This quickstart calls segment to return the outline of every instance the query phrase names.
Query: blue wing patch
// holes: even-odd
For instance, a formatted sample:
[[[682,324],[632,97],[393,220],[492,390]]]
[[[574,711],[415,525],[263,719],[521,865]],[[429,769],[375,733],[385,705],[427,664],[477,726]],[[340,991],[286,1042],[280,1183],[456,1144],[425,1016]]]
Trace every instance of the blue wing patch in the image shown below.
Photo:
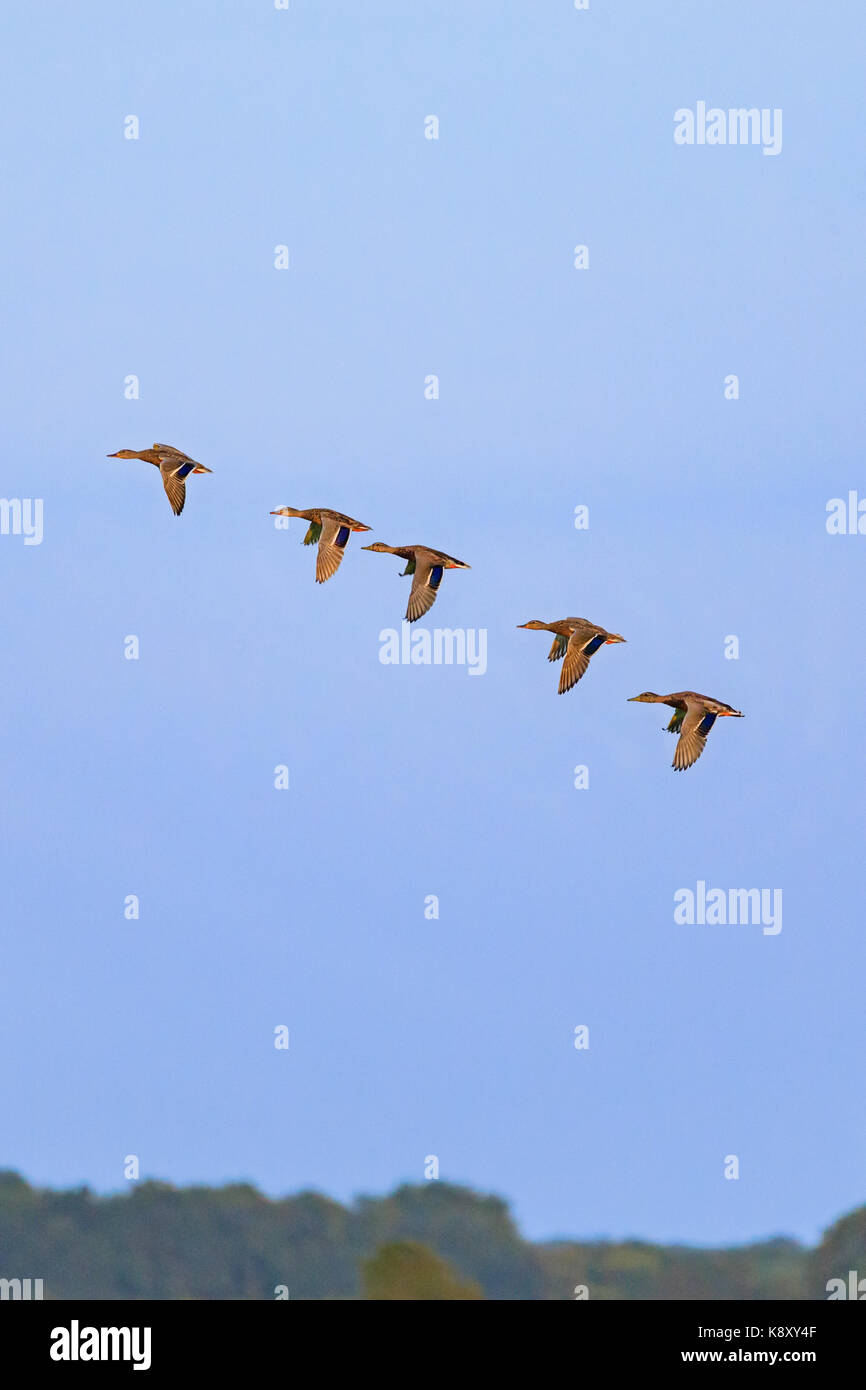
[[[443,565],[434,565],[431,570],[429,582],[431,588],[438,589],[443,573]]]

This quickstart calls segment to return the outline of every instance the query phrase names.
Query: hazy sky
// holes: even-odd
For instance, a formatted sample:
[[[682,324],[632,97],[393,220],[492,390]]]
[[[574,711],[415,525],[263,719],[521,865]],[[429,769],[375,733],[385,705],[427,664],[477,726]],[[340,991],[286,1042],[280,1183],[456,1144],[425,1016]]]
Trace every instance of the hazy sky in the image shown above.
[[[4,301],[3,497],[44,499],[43,543],[1,534],[3,781],[0,1162],[41,1184],[122,1188],[124,1156],[138,1154],[142,1174],[181,1183],[250,1179],[272,1194],[314,1187],[342,1200],[424,1178],[425,1157],[437,1155],[442,1178],[503,1194],[526,1232],[732,1243],[783,1231],[807,1239],[864,1198],[864,667],[866,537],[827,534],[826,502],[866,486],[863,453],[864,162],[862,5],[772,0],[701,4],[548,0],[290,0],[164,0],[37,6],[18,0],[0,18]],[[362,553],[364,539],[439,546],[472,566],[446,576],[425,626],[487,630],[487,668],[381,665],[380,631],[399,626],[409,593],[398,559]],[[719,722],[697,767],[674,774],[666,710],[625,703],[638,691],[689,688],[734,704],[747,718]],[[675,144],[674,112],[698,104],[782,110],[783,148]],[[783,929],[674,923],[674,893],[697,886],[783,890]],[[602,650],[575,691],[559,698],[547,639],[516,624],[579,613],[628,638]],[[277,531],[270,509],[329,505],[369,523],[332,581],[317,587],[301,521]],[[154,468],[105,454],[171,441],[214,469],[189,481],[185,514],[173,518]]]

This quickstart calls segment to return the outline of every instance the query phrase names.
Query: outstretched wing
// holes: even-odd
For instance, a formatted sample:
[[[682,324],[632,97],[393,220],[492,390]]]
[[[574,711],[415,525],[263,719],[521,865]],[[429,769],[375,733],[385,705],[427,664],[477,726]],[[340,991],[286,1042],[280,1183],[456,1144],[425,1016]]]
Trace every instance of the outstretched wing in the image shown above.
[[[175,515],[181,515],[185,501],[185,479],[193,472],[198,469],[205,472],[211,471],[181,451],[172,446],[155,443],[152,448],[160,454],[159,465],[164,487]]]
[[[411,624],[426,613],[434,604],[443,573],[443,565],[419,560],[416,555],[413,570],[404,571],[414,573],[413,584],[410,594],[406,618]]]
[[[175,457],[161,460],[159,466],[164,487],[173,511],[175,515],[180,515],[183,509],[186,497],[186,488],[184,479],[195,466],[192,461],[188,461],[188,467]]]
[[[705,706],[689,703],[685,714],[682,719],[680,736],[676,747],[672,766],[676,770],[685,770],[694,764],[701,755],[706,745],[707,736],[718,715],[707,710]]]
[[[548,661],[553,662],[558,661],[564,657],[568,644],[568,637],[558,634],[554,637],[554,641],[548,656]]]
[[[604,633],[592,633],[587,637],[586,631],[578,629],[570,637],[567,646],[558,689],[560,694],[565,693],[573,687],[586,672],[591,657],[606,640]]]
[[[316,583],[323,583],[333,576],[339,567],[351,532],[350,527],[338,519],[325,517],[321,523],[316,568]],[[314,529],[311,525],[310,532]]]

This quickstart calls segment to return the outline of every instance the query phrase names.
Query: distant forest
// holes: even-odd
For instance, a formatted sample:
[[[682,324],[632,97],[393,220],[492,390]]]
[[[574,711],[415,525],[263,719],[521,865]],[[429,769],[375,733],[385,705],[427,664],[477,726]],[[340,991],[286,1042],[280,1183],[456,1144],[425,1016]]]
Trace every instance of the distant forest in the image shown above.
[[[401,1186],[387,1197],[361,1197],[350,1208],[312,1191],[272,1201],[249,1185],[179,1188],[157,1181],[142,1182],[123,1195],[97,1196],[86,1188],[60,1192],[35,1188],[13,1171],[0,1173],[0,1281],[43,1280],[43,1298],[204,1300],[269,1299],[478,1300],[664,1299],[827,1299],[828,1280],[840,1279],[851,1297],[861,1276],[866,1298],[866,1206],[833,1224],[814,1250],[784,1237],[728,1249],[705,1249],[640,1242],[575,1241],[531,1242],[522,1239],[503,1200],[442,1182]],[[0,1296],[15,1297],[15,1284],[0,1284]]]

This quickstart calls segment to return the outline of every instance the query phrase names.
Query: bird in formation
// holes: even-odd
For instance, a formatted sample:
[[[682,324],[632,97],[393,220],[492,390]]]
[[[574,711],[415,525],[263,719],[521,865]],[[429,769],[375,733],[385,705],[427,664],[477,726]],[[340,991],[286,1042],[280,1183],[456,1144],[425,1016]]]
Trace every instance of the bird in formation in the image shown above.
[[[708,734],[718,717],[744,717],[742,713],[725,703],[692,691],[683,691],[664,695],[646,692],[630,698],[630,702],[659,703],[672,707],[675,711],[665,731],[679,734],[672,765],[675,770],[685,770],[693,765],[703,752]]]
[[[159,468],[166,494],[175,515],[180,515],[183,510],[186,497],[186,478],[191,474],[211,473],[213,471],[172,446],[155,443],[152,448],[140,451],[124,449],[106,456],[110,458],[139,459],[151,463]]]
[[[559,694],[567,693],[586,672],[591,657],[605,644],[626,642],[625,638],[577,616],[547,623],[537,619],[517,626],[531,630],[542,630],[555,634],[553,644],[548,655],[548,661],[554,662],[564,658],[558,689]]]
[[[376,542],[361,549],[395,555],[407,561],[406,568],[401,575],[414,575],[405,620],[412,623],[429,611],[436,599],[439,586],[445,569],[470,569],[469,565],[437,550],[418,545],[393,547],[381,542]]]
[[[720,701],[688,690],[663,695],[648,691],[631,698],[631,702],[664,704],[675,710],[666,730],[679,735],[672,765],[675,770],[686,770],[701,756],[710,730],[718,717],[743,717],[743,713]],[[566,693],[584,676],[591,658],[603,645],[626,642],[625,638],[585,619],[570,617],[548,622],[534,620],[518,625],[523,629],[548,631],[555,636],[548,657],[549,662],[563,661],[557,692]],[[467,569],[471,566],[441,551],[418,545],[392,547],[380,541],[361,548],[366,550],[394,555],[407,562],[402,574],[414,576],[405,619],[412,624],[434,605],[445,569]],[[272,511],[270,515],[302,518],[310,523],[302,544],[318,544],[315,582],[325,583],[339,569],[351,532],[366,532],[372,528],[340,512],[325,508],[297,509],[286,506]],[[144,460],[159,468],[164,487],[175,516],[181,514],[185,505],[187,476],[213,471],[173,446],[155,443],[149,450],[122,449],[106,457]]]
[[[286,506],[271,512],[270,515],[302,518],[310,523],[303,540],[304,545],[318,544],[316,567],[316,583],[323,583],[332,577],[339,567],[351,532],[368,532],[370,527],[339,512],[323,508],[297,509]]]

